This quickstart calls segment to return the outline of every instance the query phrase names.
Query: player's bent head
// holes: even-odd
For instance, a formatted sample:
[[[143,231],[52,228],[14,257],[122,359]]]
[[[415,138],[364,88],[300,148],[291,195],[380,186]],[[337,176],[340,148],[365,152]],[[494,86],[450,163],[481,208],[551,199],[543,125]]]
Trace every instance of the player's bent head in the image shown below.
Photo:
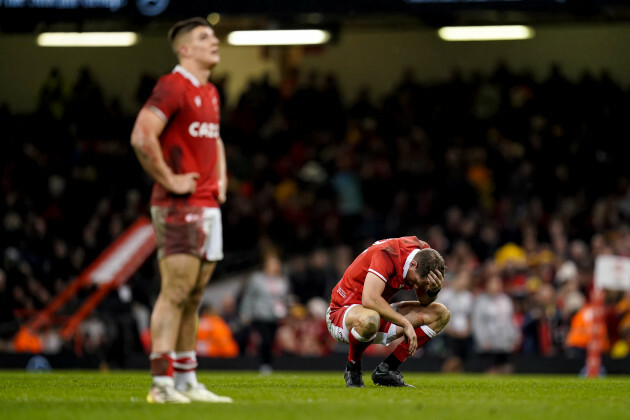
[[[200,26],[206,26],[212,28],[212,25],[207,21],[209,20],[199,17],[193,17],[176,23],[169,29],[167,37],[171,45],[173,52],[177,55],[179,55],[179,48],[185,40],[188,35],[196,28]]]
[[[444,275],[445,269],[445,263],[443,257],[436,250],[429,248],[420,250],[415,256],[414,259],[418,265],[418,274],[422,277],[427,277],[431,271],[438,271]]]

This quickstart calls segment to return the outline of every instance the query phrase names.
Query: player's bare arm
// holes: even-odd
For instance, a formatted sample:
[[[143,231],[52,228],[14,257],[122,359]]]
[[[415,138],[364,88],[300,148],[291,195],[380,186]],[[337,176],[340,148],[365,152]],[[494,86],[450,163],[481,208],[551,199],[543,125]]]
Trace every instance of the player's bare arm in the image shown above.
[[[438,294],[442,287],[443,280],[443,276],[441,272],[437,271],[431,271],[427,277],[427,281],[428,285],[427,291],[428,293],[422,292],[421,289],[415,289],[416,295],[419,301],[423,306],[427,306],[434,302],[437,298]]]
[[[199,174],[194,172],[183,174],[175,174],[167,164],[163,157],[159,142],[159,136],[162,132],[166,124],[159,116],[152,111],[146,108],[141,110],[134,125],[131,136],[131,144],[142,167],[153,179],[169,191],[175,194],[185,194],[194,193]]]
[[[379,313],[382,318],[403,328],[404,339],[409,342],[409,350],[412,355],[417,350],[417,336],[410,321],[394,310],[386,300],[382,296],[385,286],[384,281],[374,274],[369,272],[366,277],[362,297],[362,306],[368,309],[371,309]]]
[[[218,184],[218,199],[219,203],[223,204],[226,200],[227,182],[227,168],[225,154],[225,149],[224,144],[221,137],[217,137],[217,165],[216,165]]]

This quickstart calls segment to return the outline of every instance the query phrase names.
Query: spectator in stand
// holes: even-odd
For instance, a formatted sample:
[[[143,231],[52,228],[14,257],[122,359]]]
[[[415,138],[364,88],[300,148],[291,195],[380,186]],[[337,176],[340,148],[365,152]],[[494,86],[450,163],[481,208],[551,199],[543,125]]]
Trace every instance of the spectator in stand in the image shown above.
[[[485,291],[476,297],[472,315],[472,332],[477,351],[484,361],[484,367],[488,373],[511,373],[513,368],[510,362],[510,356],[514,351],[519,340],[519,335],[514,320],[514,310],[512,301],[508,295],[503,292],[503,282],[495,268],[485,282]]]
[[[566,339],[566,356],[571,359],[585,360],[588,344],[593,339],[593,312],[594,308],[592,303],[588,303],[579,310],[572,318],[568,335]],[[607,330],[598,338],[601,340],[600,345],[602,352],[608,352],[610,345]],[[602,328],[606,329],[605,324]]]
[[[68,89],[65,84],[63,76],[60,69],[54,66],[50,71],[39,92],[39,111],[43,117],[48,117],[59,122],[64,117],[67,103]]]
[[[446,351],[448,356],[443,365],[443,370],[448,372],[463,371],[466,363],[471,357],[473,348],[472,337],[472,326],[471,322],[474,303],[474,294],[470,291],[472,278],[472,273],[469,267],[462,267],[455,275],[455,276],[441,292],[437,300],[448,308],[451,314],[451,319],[444,331],[444,336]]]
[[[302,304],[307,301],[307,297],[310,293],[310,286],[308,283],[307,258],[302,255],[295,255],[290,259],[289,268],[289,276],[290,286],[295,299]]]
[[[310,256],[307,271],[308,284],[311,284],[310,293],[303,297],[303,301],[306,305],[314,298],[325,298],[325,290],[331,290],[337,282],[338,280],[337,276],[332,267],[328,252],[324,249],[316,249]]]
[[[286,317],[288,310],[289,283],[282,271],[282,263],[276,255],[270,253],[264,257],[262,270],[254,273],[245,288],[239,311],[242,323],[250,326],[260,337],[260,344],[258,350],[260,361],[259,370],[261,374],[270,374],[273,370],[273,346],[279,322]]]
[[[495,254],[494,260],[500,271],[506,291],[512,295],[521,295],[526,293],[527,275],[527,262],[524,249],[520,246],[514,243],[507,243],[497,250]]]
[[[232,358],[237,356],[239,352],[238,345],[234,339],[230,328],[223,318],[209,304],[200,309],[200,316],[197,334],[197,354],[206,357],[219,357]]]
[[[301,324],[306,320],[307,312],[306,307],[302,304],[298,302],[295,302],[290,305],[287,315],[279,326],[276,335],[276,340],[278,347],[284,354],[299,355],[301,349],[299,331]]]
[[[328,306],[326,301],[322,298],[318,297],[314,297],[307,302],[306,309],[306,317],[300,325],[297,336],[300,344],[299,354],[303,356],[321,357],[330,354],[336,342],[331,338],[326,325],[326,311]]]
[[[522,334],[522,354],[527,355],[536,355],[551,356],[561,354],[562,350],[562,337],[558,337],[560,323],[562,322],[562,315],[556,303],[556,293],[552,285],[548,284],[542,284],[530,299],[530,307],[525,314],[521,328]]]
[[[300,356],[315,357],[319,357],[327,355],[331,353],[336,342],[330,337],[326,326],[325,315],[327,307],[326,302],[321,298],[313,298],[305,306],[299,303],[292,304],[288,315],[282,323],[277,332],[277,340],[280,350],[285,353]]]
[[[630,352],[630,291],[628,291],[620,301],[615,306],[615,310],[619,318],[618,331],[618,340],[614,342],[611,351],[611,357],[620,359],[621,358],[627,357]]]
[[[341,221],[340,230],[343,243],[354,244],[358,238],[359,228],[361,221],[361,216],[364,206],[364,201],[360,178],[355,168],[355,160],[353,154],[348,150],[339,149],[336,159],[337,169],[336,173],[331,179],[331,183],[336,193],[338,213],[341,215]]]
[[[241,286],[239,289],[236,297],[226,293],[221,300],[221,309],[220,316],[226,323],[232,335],[238,346],[239,354],[244,354],[246,349],[247,343],[249,336],[249,328],[243,325],[239,313],[239,303],[242,298],[243,291]]]

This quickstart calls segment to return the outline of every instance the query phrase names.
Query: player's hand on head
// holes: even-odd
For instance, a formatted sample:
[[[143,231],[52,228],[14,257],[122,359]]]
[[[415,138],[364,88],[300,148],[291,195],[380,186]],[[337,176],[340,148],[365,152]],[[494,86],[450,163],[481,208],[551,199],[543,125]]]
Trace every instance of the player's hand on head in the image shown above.
[[[189,173],[181,174],[175,174],[172,179],[170,191],[175,194],[193,194],[196,189],[197,180],[199,179],[200,175],[194,171]]]
[[[442,286],[443,281],[443,277],[441,272],[439,270],[437,271],[434,270],[428,273],[427,279],[429,284],[428,290],[435,292],[440,290]]]

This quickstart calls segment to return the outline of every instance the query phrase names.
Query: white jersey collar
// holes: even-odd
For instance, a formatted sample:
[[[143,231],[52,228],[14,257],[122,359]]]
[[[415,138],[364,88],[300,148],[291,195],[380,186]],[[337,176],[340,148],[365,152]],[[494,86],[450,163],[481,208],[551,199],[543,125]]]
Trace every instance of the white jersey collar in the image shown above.
[[[186,78],[196,87],[200,87],[201,85],[197,78],[195,76],[180,65],[175,65],[177,66],[173,69],[173,73],[179,73]]]
[[[414,249],[414,250],[410,252],[410,253],[406,259],[404,266],[403,273],[403,280],[406,278],[410,264],[410,263],[418,252],[421,250],[419,249]]]

